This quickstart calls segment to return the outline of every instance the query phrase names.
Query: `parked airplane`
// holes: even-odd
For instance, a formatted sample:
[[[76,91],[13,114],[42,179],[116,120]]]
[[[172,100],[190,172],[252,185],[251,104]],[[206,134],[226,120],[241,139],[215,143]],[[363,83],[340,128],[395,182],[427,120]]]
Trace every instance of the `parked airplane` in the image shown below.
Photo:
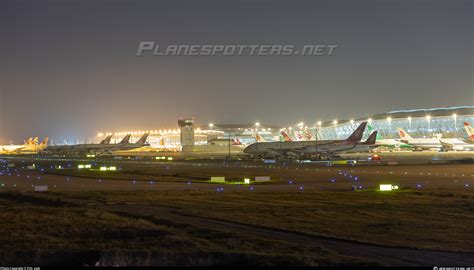
[[[468,122],[464,122],[464,127],[469,137],[467,140],[454,138],[452,139],[440,139],[440,143],[441,143],[443,150],[448,151],[448,150],[463,151],[473,151],[474,149],[474,130],[470,125]]]
[[[395,139],[384,139],[381,134],[377,134],[376,143],[377,146],[384,147],[392,149],[394,148],[401,149],[412,148],[414,147],[408,144],[407,144]],[[367,126],[367,130],[370,132],[373,132],[374,130],[372,126],[368,124]]]
[[[4,145],[0,146],[0,153],[12,153],[16,151],[20,150],[31,145],[34,145],[33,139],[34,138],[30,137],[25,141],[25,143],[21,145]]]
[[[412,138],[405,130],[401,128],[397,128],[398,133],[400,137],[400,141],[404,143],[412,145],[415,149],[421,149],[419,150],[428,149],[441,149],[442,147],[441,143],[440,142],[440,137],[436,138]]]
[[[470,151],[474,150],[474,144],[463,142],[465,141],[458,140],[458,142],[456,143],[451,142],[447,141],[444,139],[440,139],[440,142],[442,146],[442,150],[445,151],[453,150],[458,151]]]
[[[117,151],[129,150],[139,148],[144,146],[148,146],[150,145],[146,143],[146,141],[149,135],[149,133],[144,133],[137,142],[133,143],[129,143],[130,136],[127,140],[126,143],[120,144],[108,150]]]
[[[343,153],[354,153],[367,152],[372,149],[378,147],[376,144],[376,139],[379,131],[373,131],[366,141],[362,142],[358,140],[352,140],[348,139],[344,141],[337,142],[333,144],[321,144],[317,146],[312,147],[310,146],[305,149],[305,154],[314,154],[333,155]]]
[[[255,143],[250,145],[244,149],[244,153],[260,156],[276,156],[280,155],[295,156],[300,156],[308,153],[328,155],[332,155],[336,153],[340,153],[355,147],[360,142],[367,124],[367,122],[363,122],[359,126],[346,140],[324,140],[302,141],[267,142]]]
[[[441,138],[441,136],[437,136],[436,138],[413,138],[405,131],[401,128],[397,128],[402,142],[412,145],[417,149],[431,149],[435,148],[443,151],[456,150],[470,150],[474,149],[474,144],[467,143],[461,139],[455,138]]]
[[[32,153],[36,153],[43,150],[47,147],[47,144],[49,139],[47,136],[39,145],[38,142],[38,137],[35,137],[33,140],[30,136],[23,145],[12,145],[0,146],[0,153],[5,154],[21,154]]]
[[[73,145],[51,146],[46,149],[46,153],[75,154],[92,153],[99,154],[106,153],[110,153],[114,151],[121,151],[134,149],[150,145],[145,143],[149,134],[145,133],[136,143],[129,143],[131,134],[127,134],[119,143],[113,144],[107,143],[108,138],[104,139],[101,143],[95,144],[79,144]]]

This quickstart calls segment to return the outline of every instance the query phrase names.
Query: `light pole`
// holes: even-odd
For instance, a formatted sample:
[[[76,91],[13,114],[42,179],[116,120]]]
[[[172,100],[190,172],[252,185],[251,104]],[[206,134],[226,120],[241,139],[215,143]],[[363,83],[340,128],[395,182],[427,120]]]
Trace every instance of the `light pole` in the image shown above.
[[[256,128],[255,133],[255,137],[258,138],[258,129],[260,125],[260,124],[261,123],[257,122],[254,124]]]
[[[431,123],[430,119],[431,121],[431,117],[432,116],[428,115],[427,114],[426,119],[428,123],[428,131],[431,132]]]
[[[389,133],[388,131],[385,135],[392,133],[391,132],[391,123],[392,119],[389,115],[389,117],[387,117],[388,125]]]
[[[456,133],[457,129],[457,114],[455,113],[453,114],[454,124],[454,130]]]

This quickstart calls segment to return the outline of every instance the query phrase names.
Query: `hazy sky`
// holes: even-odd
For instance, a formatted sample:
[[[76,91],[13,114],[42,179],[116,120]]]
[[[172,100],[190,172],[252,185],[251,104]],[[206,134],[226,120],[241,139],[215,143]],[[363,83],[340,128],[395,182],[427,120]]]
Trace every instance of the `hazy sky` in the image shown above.
[[[302,121],[312,124],[319,120],[356,118],[389,110],[468,105],[474,105],[473,68],[473,1],[375,1],[234,1],[226,0],[204,1],[123,1],[10,1],[0,2],[0,141],[5,142],[11,139],[17,142],[30,135],[50,136],[56,138],[90,137],[99,131],[113,131],[175,127],[177,117],[194,117],[200,123],[252,123],[256,121],[269,124],[286,125]],[[308,44],[335,44],[339,46],[333,56],[199,56],[135,56],[139,42],[148,40],[163,45],[178,44],[289,44],[297,46]]]

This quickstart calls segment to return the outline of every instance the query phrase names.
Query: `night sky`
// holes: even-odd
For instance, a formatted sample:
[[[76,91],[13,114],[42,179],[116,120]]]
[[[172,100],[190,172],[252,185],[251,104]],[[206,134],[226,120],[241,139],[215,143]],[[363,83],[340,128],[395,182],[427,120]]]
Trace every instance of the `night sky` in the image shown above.
[[[72,1],[6,1],[0,2],[0,143],[11,141],[19,143],[27,136],[52,136],[55,140],[90,137],[99,132],[141,129],[175,128],[177,117],[195,117],[199,123],[261,123],[287,125],[303,121],[312,125],[320,120],[357,118],[389,110],[474,105],[473,68],[473,1],[233,1],[227,0],[205,1]],[[291,44],[296,46],[308,44],[335,44],[339,46],[333,56],[167,56],[135,55],[139,42],[149,40],[163,45],[178,44]]]

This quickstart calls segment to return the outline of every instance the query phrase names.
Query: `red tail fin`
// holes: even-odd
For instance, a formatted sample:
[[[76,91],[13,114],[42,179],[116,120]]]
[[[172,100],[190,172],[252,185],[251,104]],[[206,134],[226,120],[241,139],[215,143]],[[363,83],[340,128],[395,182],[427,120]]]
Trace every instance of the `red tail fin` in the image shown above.
[[[285,141],[289,142],[293,141],[292,140],[289,136],[285,131],[281,131],[281,135],[282,135]]]

